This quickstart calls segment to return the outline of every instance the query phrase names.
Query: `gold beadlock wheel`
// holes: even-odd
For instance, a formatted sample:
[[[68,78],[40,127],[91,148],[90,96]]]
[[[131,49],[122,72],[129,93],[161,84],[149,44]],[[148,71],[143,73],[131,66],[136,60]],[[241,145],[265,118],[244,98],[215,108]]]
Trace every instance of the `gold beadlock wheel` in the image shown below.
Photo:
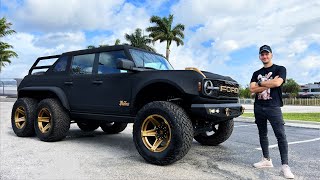
[[[42,108],[39,112],[37,120],[38,124],[38,126],[39,130],[43,133],[48,133],[51,128],[51,116],[52,118],[51,114],[47,108]]]
[[[171,140],[171,129],[169,124],[167,120],[163,117],[159,115],[154,114],[149,116],[143,121],[141,128],[141,137],[144,144],[150,151],[155,152],[161,152],[165,150],[169,145]]]
[[[16,109],[15,114],[15,124],[18,129],[22,129],[26,124],[26,114],[25,109],[21,106],[20,106]]]

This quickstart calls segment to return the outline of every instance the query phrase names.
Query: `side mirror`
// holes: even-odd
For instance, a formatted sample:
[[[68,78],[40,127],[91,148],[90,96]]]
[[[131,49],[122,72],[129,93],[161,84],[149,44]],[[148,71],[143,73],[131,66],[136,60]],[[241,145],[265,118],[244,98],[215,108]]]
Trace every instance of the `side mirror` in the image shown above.
[[[134,65],[133,61],[132,61],[125,59],[119,58],[118,60],[117,58],[116,66],[118,69],[127,70],[133,70],[134,66]]]

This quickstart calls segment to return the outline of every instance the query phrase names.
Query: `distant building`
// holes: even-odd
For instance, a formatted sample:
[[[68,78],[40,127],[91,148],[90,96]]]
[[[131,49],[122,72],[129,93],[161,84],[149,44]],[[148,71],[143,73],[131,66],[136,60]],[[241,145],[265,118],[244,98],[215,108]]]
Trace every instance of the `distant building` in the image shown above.
[[[320,82],[315,82],[314,84],[308,83],[310,84],[300,85],[299,97],[311,97],[320,96]]]

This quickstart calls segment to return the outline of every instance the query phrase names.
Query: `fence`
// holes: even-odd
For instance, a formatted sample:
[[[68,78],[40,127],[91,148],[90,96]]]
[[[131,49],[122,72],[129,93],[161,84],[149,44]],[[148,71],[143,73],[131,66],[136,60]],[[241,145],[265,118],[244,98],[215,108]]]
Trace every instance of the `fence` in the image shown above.
[[[283,98],[283,101],[284,105],[294,105],[311,106],[320,106],[320,98],[289,98]],[[254,103],[254,99],[239,99],[239,103],[242,104],[252,104]]]
[[[301,98],[286,98],[284,99],[283,100],[284,104],[287,105],[296,105],[313,106],[320,106],[320,100],[318,97],[317,99],[315,98],[310,99],[308,98],[305,99]]]
[[[17,96],[17,82],[20,83],[20,80],[16,79],[6,78],[1,78],[0,81],[0,96],[15,97]]]

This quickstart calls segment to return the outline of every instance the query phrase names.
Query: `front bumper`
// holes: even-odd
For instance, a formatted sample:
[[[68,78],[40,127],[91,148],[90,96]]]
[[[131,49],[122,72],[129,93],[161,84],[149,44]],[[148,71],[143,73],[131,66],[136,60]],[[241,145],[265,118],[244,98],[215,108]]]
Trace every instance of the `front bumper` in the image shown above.
[[[240,104],[236,103],[226,103],[224,104],[192,104],[191,107],[191,111],[193,116],[211,121],[220,121],[223,119],[231,119],[239,116],[242,114],[243,114],[245,108]]]

